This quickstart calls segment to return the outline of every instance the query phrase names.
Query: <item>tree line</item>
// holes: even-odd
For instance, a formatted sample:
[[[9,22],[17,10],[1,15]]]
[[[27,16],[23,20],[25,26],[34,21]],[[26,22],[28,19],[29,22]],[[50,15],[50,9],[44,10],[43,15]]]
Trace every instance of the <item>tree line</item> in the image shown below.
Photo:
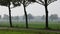
[[[33,20],[37,20],[36,19],[40,21],[41,19],[42,21],[42,22],[46,20],[46,16],[45,15],[39,16],[35,16],[29,13],[28,15],[27,13],[28,20],[29,22]],[[60,17],[56,14],[50,14],[52,15],[48,16],[48,20],[51,21],[59,21]],[[12,21],[15,20],[17,21],[22,20],[22,21],[25,20],[25,15],[21,15],[23,16],[11,16]],[[4,14],[3,17],[0,15],[0,20],[3,20],[1,21],[7,20],[5,21],[9,20],[9,15]]]
[[[21,6],[22,3],[24,10],[24,11],[26,22],[26,28],[28,28],[28,21],[26,8],[29,4],[33,3],[37,3],[43,5],[45,7],[45,11],[46,15],[45,13],[46,17],[46,22],[45,20],[46,24],[46,29],[50,28],[48,26],[48,5],[55,1],[58,1],[56,0],[0,0],[0,4],[1,6],[5,6],[8,7],[9,13],[9,17],[10,27],[14,27],[12,26],[11,13],[11,9],[17,7],[17,6]],[[11,6],[12,3],[13,5],[13,7],[9,7]]]

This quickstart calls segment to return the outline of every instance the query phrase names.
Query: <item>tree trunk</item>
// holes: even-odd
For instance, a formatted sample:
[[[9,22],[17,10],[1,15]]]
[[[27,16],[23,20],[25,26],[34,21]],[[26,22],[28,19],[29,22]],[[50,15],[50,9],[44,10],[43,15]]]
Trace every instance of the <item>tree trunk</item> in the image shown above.
[[[47,7],[45,7],[46,15],[46,27],[48,30],[48,11]]]
[[[45,0],[45,5],[46,17],[46,29],[48,29],[48,11],[47,0]]]
[[[26,22],[26,28],[28,28],[28,21],[27,14],[25,6],[25,4],[23,4],[25,16]]]
[[[10,27],[12,27],[12,23],[11,16],[10,4],[10,2],[8,7],[9,11],[9,17]]]

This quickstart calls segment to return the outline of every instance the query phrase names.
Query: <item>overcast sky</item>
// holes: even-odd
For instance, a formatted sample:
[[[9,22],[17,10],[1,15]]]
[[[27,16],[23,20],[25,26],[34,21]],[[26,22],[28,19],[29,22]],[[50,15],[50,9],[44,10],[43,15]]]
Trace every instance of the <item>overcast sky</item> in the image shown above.
[[[44,6],[40,5],[41,4],[33,3],[35,4],[30,4],[30,5],[26,7],[28,15],[30,13],[35,16],[40,16],[45,15],[45,13]],[[59,18],[60,16],[60,0],[59,0],[55,2],[50,4],[48,7],[49,15],[54,14],[58,14]],[[16,15],[20,16],[24,15],[23,4],[22,6],[11,9],[12,11],[12,16],[18,16]],[[8,14],[8,8],[4,6],[0,6],[0,15],[4,16],[2,15],[7,14],[8,16],[9,12]]]

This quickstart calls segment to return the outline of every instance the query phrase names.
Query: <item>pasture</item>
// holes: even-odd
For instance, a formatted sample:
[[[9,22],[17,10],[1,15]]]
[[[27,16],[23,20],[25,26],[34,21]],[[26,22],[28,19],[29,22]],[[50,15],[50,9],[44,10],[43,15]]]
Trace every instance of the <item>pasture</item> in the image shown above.
[[[45,28],[45,22],[29,22],[28,25],[29,23],[29,28],[38,28],[42,29]],[[60,22],[49,22],[49,28],[53,29],[57,29],[60,30]],[[14,27],[21,28],[25,28],[26,27],[25,24],[26,26],[25,22],[12,22],[13,26]],[[10,26],[9,22],[0,22],[0,27],[9,27]]]
[[[2,28],[0,28],[0,34],[60,34],[60,31],[42,30],[41,29],[44,29],[45,28],[45,22],[30,22],[28,24],[29,25],[29,28],[34,28],[34,29],[25,29],[26,26],[25,25],[26,25],[25,22],[12,22],[13,25],[13,27],[16,27],[17,29],[14,29],[14,28],[10,29],[9,27],[10,27],[10,25],[9,22],[0,22],[0,27],[2,27]],[[57,29],[57,30],[60,30],[60,23],[59,22],[49,22],[49,28],[51,28],[51,29],[55,29],[55,30]],[[4,27],[7,27],[7,29],[4,28]],[[36,28],[36,29],[35,29]],[[40,29],[40,30],[39,30]]]
[[[27,30],[23,29],[19,29],[21,30],[17,29],[18,30],[14,29],[10,30],[12,29],[6,29],[4,30],[0,30],[0,34],[60,34],[60,32],[51,31],[43,30],[31,30],[25,29]]]

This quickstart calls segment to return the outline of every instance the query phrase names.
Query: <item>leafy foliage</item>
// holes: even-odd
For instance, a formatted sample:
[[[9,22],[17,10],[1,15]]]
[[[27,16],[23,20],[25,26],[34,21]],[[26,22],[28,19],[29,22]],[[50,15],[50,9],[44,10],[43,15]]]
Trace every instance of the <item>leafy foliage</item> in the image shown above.
[[[12,0],[12,3],[14,7],[13,8],[21,5],[20,0]]]
[[[45,2],[46,0],[36,0],[36,2],[42,5],[45,5]],[[53,2],[58,1],[56,0],[47,0],[47,5],[47,6]]]
[[[1,0],[0,3],[0,5],[4,6],[8,6],[10,1],[8,0]]]

